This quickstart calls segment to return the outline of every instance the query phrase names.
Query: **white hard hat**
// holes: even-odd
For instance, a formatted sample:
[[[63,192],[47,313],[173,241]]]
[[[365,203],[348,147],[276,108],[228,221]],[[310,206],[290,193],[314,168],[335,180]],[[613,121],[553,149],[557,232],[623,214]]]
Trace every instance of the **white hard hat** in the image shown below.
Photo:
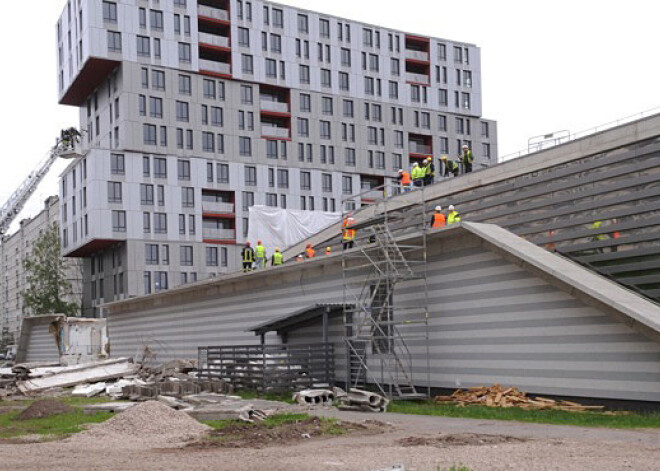
[[[417,167],[420,165],[416,162],[414,162],[413,165],[413,167]]]
[[[455,209],[456,208],[452,205],[450,205],[448,209],[450,210],[448,211],[454,211]]]
[[[440,206],[436,206],[435,209],[435,211],[439,212],[442,211],[442,207]]]
[[[462,148],[465,148],[463,149],[469,148],[468,145],[463,145]]]
[[[403,173],[403,169],[401,169],[397,172],[399,173]]]

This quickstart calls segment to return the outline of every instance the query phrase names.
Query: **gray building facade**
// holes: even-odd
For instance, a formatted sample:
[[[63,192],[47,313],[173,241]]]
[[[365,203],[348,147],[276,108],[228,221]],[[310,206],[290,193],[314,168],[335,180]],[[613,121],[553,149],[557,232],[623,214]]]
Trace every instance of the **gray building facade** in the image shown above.
[[[306,210],[341,211],[341,197],[392,182],[400,169],[431,156],[440,168],[440,155],[456,156],[464,143],[474,150],[476,168],[497,162],[497,123],[482,118],[480,49],[472,44],[420,36],[268,2],[232,0],[190,0],[133,1],[70,0],[57,24],[59,103],[79,107],[84,154],[63,173],[60,186],[63,254],[84,259],[85,315],[97,314],[101,303],[152,293],[237,269],[239,251],[247,236],[248,208],[254,204]]]
[[[32,218],[21,220],[17,231],[8,236],[4,236],[0,245],[0,267],[2,274],[0,278],[0,331],[4,337],[8,335],[16,340],[20,331],[23,316],[31,314],[26,309],[23,303],[23,293],[28,286],[26,279],[26,273],[23,264],[36,240],[53,224],[59,224],[59,202],[57,196],[52,196],[45,201],[43,210]],[[64,298],[69,302],[74,302],[80,305],[82,301],[82,261],[78,259],[65,259],[66,277],[71,284],[72,293]]]

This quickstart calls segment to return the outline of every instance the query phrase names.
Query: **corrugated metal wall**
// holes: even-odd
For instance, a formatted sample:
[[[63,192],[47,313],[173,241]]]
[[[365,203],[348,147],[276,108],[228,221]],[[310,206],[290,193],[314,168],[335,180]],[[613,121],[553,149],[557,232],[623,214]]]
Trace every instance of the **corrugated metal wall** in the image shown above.
[[[26,357],[26,362],[59,362],[59,354],[55,337],[49,330],[50,324],[37,324],[29,327],[30,330],[28,338]]]
[[[518,386],[534,393],[657,401],[660,397],[660,344],[649,339],[484,248],[477,236],[463,236],[459,238],[433,239],[429,251],[428,282],[429,286],[431,382],[432,386],[449,388],[496,383]],[[248,287],[242,292],[192,301],[184,305],[173,304],[139,312],[110,315],[108,320],[113,356],[133,354],[147,344],[157,351],[161,359],[196,356],[197,346],[256,344],[259,339],[245,330],[260,323],[318,302],[337,302],[342,300],[341,268],[338,260],[316,276],[309,273],[296,277],[280,277],[256,289]],[[330,324],[331,341],[336,344],[337,378],[345,378],[345,355],[342,320],[336,317]],[[411,342],[418,385],[426,385],[426,347],[418,342]],[[396,302],[404,305],[419,297],[423,288],[418,281],[397,287]],[[311,326],[289,334],[289,343],[307,343],[321,340],[321,328]]]

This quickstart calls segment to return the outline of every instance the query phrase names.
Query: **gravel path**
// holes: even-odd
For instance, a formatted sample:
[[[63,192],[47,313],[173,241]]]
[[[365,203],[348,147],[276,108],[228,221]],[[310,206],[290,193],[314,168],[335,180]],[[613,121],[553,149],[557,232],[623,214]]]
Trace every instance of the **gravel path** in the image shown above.
[[[660,434],[656,431],[627,431],[483,421],[391,414],[359,414],[330,412],[344,419],[376,419],[394,423],[393,429],[381,435],[363,436],[345,436],[322,440],[306,440],[295,446],[259,449],[184,450],[176,448],[182,444],[174,439],[169,444],[161,443],[156,450],[148,440],[138,447],[139,437],[128,435],[122,440],[83,440],[84,444],[74,439],[63,442],[23,445],[0,445],[0,470],[98,470],[105,469],[158,470],[184,469],[242,471],[315,471],[336,469],[340,471],[372,471],[403,463],[408,471],[435,471],[461,463],[476,471],[520,470],[525,471],[583,471],[660,470]],[[501,434],[525,439],[521,442],[461,446],[446,445],[446,441],[433,439],[441,434],[474,433]],[[424,438],[418,443],[438,444],[434,446],[402,446],[418,441],[409,438]]]

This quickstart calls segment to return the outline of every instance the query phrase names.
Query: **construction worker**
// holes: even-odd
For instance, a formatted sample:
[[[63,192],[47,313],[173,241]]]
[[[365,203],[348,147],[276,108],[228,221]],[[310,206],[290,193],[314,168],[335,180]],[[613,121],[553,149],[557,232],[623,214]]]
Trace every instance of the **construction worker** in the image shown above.
[[[262,241],[260,239],[255,247],[255,251],[256,269],[261,269],[265,268],[267,259],[267,255],[265,247],[262,245]]]
[[[412,181],[410,174],[402,169],[400,169],[398,173],[398,178],[396,179],[400,182],[401,186],[403,192],[407,192],[411,191],[411,187]]]
[[[472,173],[472,166],[474,158],[471,151],[467,145],[462,145],[462,153],[459,159],[462,162],[464,170],[464,173]]]
[[[247,241],[244,248],[241,253],[243,264],[243,272],[249,272],[253,270],[253,265],[255,258],[255,253],[249,241]]]
[[[303,262],[304,260],[304,258],[302,254],[301,254],[297,256],[296,261],[299,262]]]
[[[272,256],[271,262],[271,266],[279,266],[283,265],[283,256],[281,252],[279,247],[278,247],[274,249],[276,250],[275,251]]]
[[[425,173],[423,169],[421,168],[417,162],[416,161],[413,165],[411,174],[413,182],[414,187],[422,187],[423,185],[424,177]]]
[[[461,219],[458,212],[453,205],[450,205],[448,209],[449,213],[447,219],[447,224],[450,225],[456,223],[460,223]]]
[[[442,156],[441,159],[444,165],[444,176],[447,177],[451,174],[455,177],[457,177],[459,173],[459,165],[454,161],[450,159],[446,156]]]
[[[446,223],[446,218],[442,211],[442,206],[436,206],[434,214],[432,215],[431,224],[431,228],[436,229],[440,228],[445,227]]]
[[[352,226],[356,223],[352,216],[352,213],[349,213],[343,221],[342,224],[342,231],[343,249],[345,250],[353,247],[357,231],[354,229],[350,229],[350,226]]]
[[[608,238],[605,234],[601,233],[595,233],[591,238],[591,242],[599,242],[607,239]],[[599,231],[604,221],[597,220],[588,226],[589,229],[593,231]],[[596,253],[604,253],[603,247],[598,247],[594,249]]]
[[[325,252],[326,257],[327,255],[331,255],[332,254],[332,250],[330,246],[326,247]]]
[[[315,251],[311,244],[307,244],[306,250],[305,251],[305,255],[307,259],[311,259],[315,257]]]
[[[435,177],[435,166],[433,162],[433,157],[427,157],[424,168],[425,173],[424,176],[424,185],[427,186],[433,184]]]
[[[611,238],[616,240],[620,238],[621,236],[620,231],[616,231],[611,234]],[[619,246],[615,245],[611,247],[611,252],[616,252],[618,251],[618,247]],[[618,223],[617,219],[612,219],[611,222],[612,225],[616,225]]]
[[[545,248],[550,251],[555,251],[556,249],[556,243],[554,242],[549,242],[545,244]],[[550,229],[549,231],[548,229],[547,236],[549,237],[553,237],[556,235],[556,231],[554,229]]]

